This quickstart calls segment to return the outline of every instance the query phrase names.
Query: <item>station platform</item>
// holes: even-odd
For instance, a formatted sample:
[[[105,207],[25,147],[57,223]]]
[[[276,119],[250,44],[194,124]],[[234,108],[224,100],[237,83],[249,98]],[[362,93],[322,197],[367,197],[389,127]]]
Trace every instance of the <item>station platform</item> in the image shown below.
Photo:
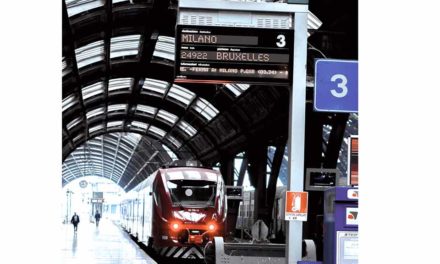
[[[61,245],[61,258],[63,264],[143,264],[150,263],[155,264],[156,262],[145,253],[130,237],[122,228],[112,221],[107,219],[102,219],[99,224],[99,228],[93,223],[82,219],[75,234],[72,224],[63,224],[62,232],[63,242]]]

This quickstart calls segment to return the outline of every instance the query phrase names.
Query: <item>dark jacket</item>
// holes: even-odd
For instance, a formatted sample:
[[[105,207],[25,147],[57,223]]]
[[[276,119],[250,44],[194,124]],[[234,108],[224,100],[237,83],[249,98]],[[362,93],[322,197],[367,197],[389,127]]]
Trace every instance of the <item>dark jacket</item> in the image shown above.
[[[80,216],[76,215],[73,215],[71,219],[71,223],[75,225],[77,225],[80,221],[79,217]],[[76,220],[75,217],[75,216],[76,216]]]
[[[98,222],[100,220],[101,216],[99,212],[98,212],[95,214],[95,218]]]

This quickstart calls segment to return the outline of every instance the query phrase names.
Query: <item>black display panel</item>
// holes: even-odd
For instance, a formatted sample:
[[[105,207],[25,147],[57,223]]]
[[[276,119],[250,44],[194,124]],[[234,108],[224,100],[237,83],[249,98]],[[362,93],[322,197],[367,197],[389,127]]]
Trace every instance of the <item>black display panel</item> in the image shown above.
[[[280,84],[290,84],[292,79],[293,41],[293,30],[276,29],[239,28],[225,27],[177,25],[176,32],[175,83],[206,83],[221,84],[225,83]]]
[[[339,177],[339,172],[335,169],[313,168],[307,168],[306,171],[305,189],[308,191],[324,191],[327,189],[338,185]]]

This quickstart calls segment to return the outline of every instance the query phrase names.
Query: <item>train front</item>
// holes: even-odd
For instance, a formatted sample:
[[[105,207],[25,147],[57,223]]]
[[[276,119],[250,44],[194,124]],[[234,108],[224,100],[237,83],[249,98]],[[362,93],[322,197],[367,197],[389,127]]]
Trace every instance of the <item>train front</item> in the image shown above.
[[[226,217],[226,209],[225,188],[223,180],[219,172],[213,170],[201,168],[169,168],[161,170],[161,177],[164,189],[164,194],[166,202],[162,204],[161,231],[158,235],[161,248],[174,247],[178,253],[177,248],[186,247],[196,247],[195,253],[200,257],[202,252],[201,248],[215,236],[222,236],[224,231],[224,224]],[[166,250],[160,250],[166,253]]]

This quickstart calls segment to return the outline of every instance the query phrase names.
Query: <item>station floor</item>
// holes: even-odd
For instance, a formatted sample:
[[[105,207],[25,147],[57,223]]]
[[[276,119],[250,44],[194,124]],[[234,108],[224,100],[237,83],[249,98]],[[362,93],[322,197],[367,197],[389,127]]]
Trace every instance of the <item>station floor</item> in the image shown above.
[[[61,254],[62,264],[151,264],[157,263],[152,259],[130,238],[128,234],[124,231],[116,224],[110,220],[106,219],[102,219],[98,227],[88,221],[81,221],[78,226],[78,230],[74,234],[73,224],[63,224],[63,242],[61,246]]]

